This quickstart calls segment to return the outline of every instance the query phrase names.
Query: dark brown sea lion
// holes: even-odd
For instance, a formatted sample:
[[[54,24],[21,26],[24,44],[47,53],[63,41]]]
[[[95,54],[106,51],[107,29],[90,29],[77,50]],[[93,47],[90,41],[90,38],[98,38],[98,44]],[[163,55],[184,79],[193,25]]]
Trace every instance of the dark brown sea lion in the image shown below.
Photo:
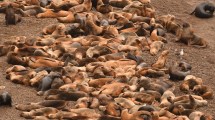
[[[19,22],[21,22],[21,17],[19,15],[15,14],[15,12],[13,7],[10,3],[6,8],[5,13],[5,17],[6,25],[13,24],[11,25],[15,25]]]
[[[196,17],[203,18],[208,18],[213,17],[213,13],[215,9],[215,8],[214,4],[213,4],[209,2],[205,2],[201,3],[198,5],[197,6],[193,12],[190,14],[193,15],[193,13]]]

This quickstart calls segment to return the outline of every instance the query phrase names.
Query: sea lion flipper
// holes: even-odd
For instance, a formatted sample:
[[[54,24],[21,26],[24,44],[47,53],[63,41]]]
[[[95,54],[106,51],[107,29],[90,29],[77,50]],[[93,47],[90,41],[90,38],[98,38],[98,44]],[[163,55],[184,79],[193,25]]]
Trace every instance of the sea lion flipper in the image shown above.
[[[189,14],[192,15],[195,13],[195,9],[192,13]]]

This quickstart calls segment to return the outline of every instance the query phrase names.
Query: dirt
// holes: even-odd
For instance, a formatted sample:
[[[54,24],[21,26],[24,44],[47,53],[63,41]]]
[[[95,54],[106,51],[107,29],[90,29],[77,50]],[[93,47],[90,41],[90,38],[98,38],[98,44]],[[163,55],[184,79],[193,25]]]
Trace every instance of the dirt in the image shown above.
[[[167,66],[168,67],[170,62],[178,59],[178,57],[176,56],[174,51],[183,49],[185,53],[183,60],[191,64],[193,68],[191,72],[195,76],[203,78],[204,84],[210,86],[215,92],[215,73],[214,75],[215,69],[215,54],[213,53],[215,50],[215,18],[205,19],[200,19],[193,16],[189,15],[198,3],[199,3],[205,0],[152,0],[152,4],[156,9],[157,15],[172,14],[176,16],[180,20],[191,23],[195,30],[196,34],[206,39],[209,43],[209,47],[205,49],[200,49],[186,46],[186,45],[174,42],[173,40],[174,36],[168,34],[168,44],[165,44],[165,49],[169,49],[171,50],[168,61]],[[14,105],[19,103],[23,103],[36,102],[41,101],[43,98],[36,95],[36,91],[35,88],[30,87],[22,85],[12,83],[8,80],[5,79],[5,70],[10,66],[6,62],[6,57],[0,57],[0,85],[6,86],[6,88],[0,92],[4,91],[8,91],[12,95],[13,101],[13,107],[0,107],[0,120],[21,120],[24,118],[19,117],[21,112],[15,109]],[[50,24],[58,22],[55,19],[36,19],[35,17],[31,17],[23,18],[22,22],[16,25],[6,26],[5,23],[3,14],[0,14],[0,43],[13,39],[14,38],[10,36],[24,36],[28,37],[37,36],[42,29],[44,27]],[[215,100],[208,100],[209,103],[208,106],[197,109],[206,112],[211,114],[214,115],[215,111]],[[182,94],[177,87],[175,94],[180,95]],[[154,62],[156,58],[150,58],[146,60]],[[178,86],[181,83],[179,82],[174,83]],[[211,1],[215,3],[215,0],[209,0]]]

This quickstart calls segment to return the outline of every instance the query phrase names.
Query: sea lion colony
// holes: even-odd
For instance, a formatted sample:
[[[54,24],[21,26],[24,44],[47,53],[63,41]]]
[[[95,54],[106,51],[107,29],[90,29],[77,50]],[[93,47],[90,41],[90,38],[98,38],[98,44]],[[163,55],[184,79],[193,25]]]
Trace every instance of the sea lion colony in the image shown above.
[[[46,0],[40,1],[36,0],[25,1],[7,2],[1,2],[1,12],[8,9],[7,5],[13,8],[15,12],[23,17],[35,15],[38,18],[56,18],[60,23],[49,25],[42,30],[40,36],[29,38],[17,36],[13,41],[9,41],[0,46],[0,56],[7,55],[7,62],[14,65],[6,70],[6,78],[15,83],[21,84],[38,88],[37,94],[45,96],[45,100],[37,103],[19,104],[15,108],[22,111],[21,116],[27,119],[47,120],[48,119],[101,120],[188,120],[213,120],[211,115],[199,111],[196,109],[207,105],[206,99],[213,99],[213,91],[204,85],[204,80],[200,78],[190,75],[191,65],[183,61],[183,58],[176,61],[168,68],[164,65],[169,58],[168,54],[173,51],[163,49],[168,42],[166,38],[166,33],[172,33],[178,38],[176,42],[182,42],[190,46],[199,47],[207,47],[207,42],[202,38],[195,34],[190,24],[185,22],[179,24],[173,15],[168,15],[156,16],[154,7],[150,4],[150,0],[71,0],[67,1],[55,0],[50,1]],[[143,53],[148,53],[154,56],[159,56],[152,66],[144,62]],[[180,86],[180,90],[187,94],[175,97],[174,90],[176,86],[169,80],[176,81],[183,80]],[[8,94],[4,93],[0,96],[0,103],[6,103],[11,106],[11,98]],[[183,56],[183,51],[178,55]],[[62,23],[71,23],[66,25]]]

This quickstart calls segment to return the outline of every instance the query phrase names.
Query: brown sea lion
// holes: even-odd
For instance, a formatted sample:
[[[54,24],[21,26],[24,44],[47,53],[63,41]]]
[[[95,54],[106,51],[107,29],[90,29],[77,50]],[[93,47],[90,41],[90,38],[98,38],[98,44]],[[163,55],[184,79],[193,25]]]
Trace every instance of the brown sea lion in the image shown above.
[[[91,0],[84,0],[84,2],[83,3],[70,8],[69,11],[71,11],[74,15],[76,13],[87,12],[91,10],[92,8],[92,4]]]
[[[46,100],[39,102],[35,103],[25,104],[19,104],[15,106],[16,109],[24,111],[30,111],[36,109],[47,107],[53,107],[59,109],[64,109],[62,108],[66,107],[67,102],[63,100]]]
[[[96,25],[93,20],[92,15],[88,14],[86,16],[86,29],[87,31],[85,32],[88,32],[93,35],[99,35],[103,32],[103,28],[99,26]]]
[[[167,59],[167,56],[169,52],[170,51],[167,50],[163,51],[156,62],[156,63],[153,64],[152,67],[160,69],[164,67]]]
[[[54,12],[54,11],[50,9],[46,9],[46,11],[42,13],[37,14],[36,17],[39,18],[54,18],[61,17],[65,17],[70,13],[67,11],[63,11],[63,10],[56,12]]]
[[[58,109],[50,107],[43,107],[45,108],[41,108],[33,110],[32,110],[29,112],[23,112],[19,115],[22,117],[23,117],[27,119],[31,119],[35,117],[36,116],[48,116],[49,114],[53,114],[58,112]]]
[[[181,42],[187,44],[188,46],[192,46],[200,48],[204,48],[207,47],[208,43],[202,38],[194,34],[194,33],[193,29],[189,23],[185,23],[184,22],[183,27],[180,31],[178,35],[178,39],[177,42]]]
[[[58,21],[62,23],[71,23],[75,21],[74,14],[71,12],[70,11],[66,17],[61,17],[57,18]]]
[[[196,94],[201,96],[205,99],[212,99],[213,97],[213,90],[209,87],[205,85],[200,85],[202,84],[198,85],[197,85],[193,87],[193,92]]]
[[[15,14],[15,12],[13,7],[10,3],[6,8],[5,13],[5,19],[6,25],[12,25],[10,24],[15,25],[19,22],[21,22],[21,17],[19,15]]]

